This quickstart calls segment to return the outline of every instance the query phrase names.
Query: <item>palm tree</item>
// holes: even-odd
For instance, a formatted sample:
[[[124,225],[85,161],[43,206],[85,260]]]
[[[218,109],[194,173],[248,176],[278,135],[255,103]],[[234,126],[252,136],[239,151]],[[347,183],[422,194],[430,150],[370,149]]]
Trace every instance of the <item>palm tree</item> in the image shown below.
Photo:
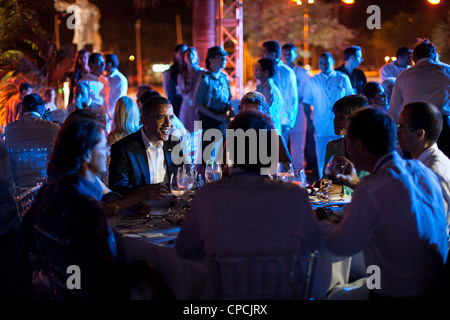
[[[48,7],[48,2],[42,0],[31,3],[23,0],[0,1],[0,36],[1,40],[0,45],[0,124],[4,124],[6,101],[17,91],[17,83],[24,81],[31,83],[34,87],[36,93],[48,86],[59,88],[65,79],[67,73],[72,66],[75,53],[72,47],[63,47],[57,50],[52,37],[41,24],[37,14]]]

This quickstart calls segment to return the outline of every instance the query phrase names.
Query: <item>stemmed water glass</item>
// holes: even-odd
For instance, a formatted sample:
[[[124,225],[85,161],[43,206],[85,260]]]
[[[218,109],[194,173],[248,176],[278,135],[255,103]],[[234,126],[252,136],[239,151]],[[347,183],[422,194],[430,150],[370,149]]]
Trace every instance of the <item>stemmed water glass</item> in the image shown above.
[[[325,175],[326,173],[328,179],[335,179],[337,174],[346,174],[349,164],[347,160],[345,158],[341,157],[332,156],[328,162],[325,167]]]
[[[191,164],[183,164],[178,168],[177,173],[177,183],[179,187],[185,190],[185,199],[187,202],[187,198],[186,195],[189,190],[193,188],[195,181],[195,175],[196,173],[195,166]]]
[[[319,200],[328,201],[332,198],[329,196],[328,191],[332,183],[331,179],[336,179],[337,174],[346,174],[349,166],[348,162],[345,158],[341,157],[332,156],[326,165],[324,170],[327,177],[329,179],[327,185],[322,189],[316,192],[316,196]]]
[[[300,169],[298,170],[294,170],[292,181],[294,184],[298,184],[300,187],[305,188],[307,185],[307,180],[306,176],[305,171],[304,169]]]
[[[221,165],[211,160],[207,162],[205,170],[205,178],[207,182],[209,182],[219,180],[222,178],[222,170]]]
[[[293,180],[294,174],[294,168],[292,163],[288,162],[281,162],[277,164],[277,177],[283,182],[290,182]]]

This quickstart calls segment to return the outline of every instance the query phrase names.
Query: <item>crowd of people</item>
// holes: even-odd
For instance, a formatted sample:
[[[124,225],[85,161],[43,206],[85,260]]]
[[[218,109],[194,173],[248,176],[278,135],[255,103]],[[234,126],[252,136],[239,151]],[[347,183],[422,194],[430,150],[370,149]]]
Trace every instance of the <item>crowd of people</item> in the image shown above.
[[[20,250],[33,251],[33,225],[72,240],[75,255],[88,275],[83,281],[84,297],[95,299],[114,296],[128,299],[133,286],[142,281],[152,285],[159,274],[153,267],[142,261],[126,264],[116,261],[115,242],[108,218],[141,201],[160,199],[168,195],[168,179],[187,158],[183,152],[173,153],[179,143],[200,126],[204,135],[211,129],[221,131],[223,147],[230,146],[226,129],[252,129],[261,132],[276,132],[278,162],[291,162],[297,170],[308,165],[315,168],[318,176],[310,184],[320,189],[328,185],[329,193],[352,195],[351,202],[344,207],[344,219],[337,226],[329,221],[323,211],[312,209],[306,188],[280,182],[261,174],[261,169],[271,165],[260,161],[234,161],[221,180],[206,184],[197,191],[176,243],[176,251],[180,257],[195,260],[208,259],[212,256],[232,254],[248,255],[302,252],[316,250],[342,256],[352,256],[362,251],[366,265],[377,265],[381,270],[381,286],[360,297],[366,299],[428,298],[436,295],[447,259],[450,216],[450,66],[440,61],[434,45],[428,39],[420,39],[412,49],[401,47],[397,53],[397,60],[380,68],[381,81],[368,81],[359,66],[363,62],[361,46],[349,46],[343,53],[344,63],[335,70],[335,58],[327,51],[318,58],[320,73],[313,76],[294,62],[298,55],[295,46],[271,40],[262,43],[262,54],[255,67],[256,90],[246,93],[235,110],[232,105],[229,79],[225,71],[228,52],[218,45],[208,49],[204,68],[200,67],[197,49],[183,44],[174,47],[172,67],[164,73],[163,94],[144,84],[137,88],[135,100],[129,97],[126,77],[118,71],[119,62],[116,55],[78,51],[70,82],[70,100],[63,117],[49,117],[55,111],[54,90],[46,90],[44,99],[32,92],[32,86],[24,82],[7,106],[7,124],[0,151],[2,163],[7,163],[7,148],[27,148],[43,145],[52,147],[52,152],[47,170],[48,178],[32,207],[23,221],[15,223],[14,206],[2,205],[11,202],[6,170],[2,170],[0,229],[3,242],[17,233]],[[321,261],[315,280],[314,297],[324,300],[337,283],[331,283],[332,265]],[[332,177],[326,176],[325,165],[331,157],[342,157],[349,165],[347,171]],[[259,134],[256,147],[246,140],[244,152],[256,152],[272,140]],[[114,290],[105,284],[108,276],[119,281]],[[201,149],[205,151],[209,141],[202,139]],[[200,167],[210,160],[203,158]]]

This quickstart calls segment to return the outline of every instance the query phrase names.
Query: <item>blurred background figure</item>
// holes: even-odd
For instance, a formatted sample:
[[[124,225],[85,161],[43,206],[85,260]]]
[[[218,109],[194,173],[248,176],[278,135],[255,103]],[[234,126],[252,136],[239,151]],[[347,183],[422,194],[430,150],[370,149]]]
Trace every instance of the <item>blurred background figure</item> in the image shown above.
[[[180,44],[175,47],[173,53],[173,62],[170,68],[164,72],[163,77],[163,88],[165,96],[171,101],[174,110],[174,114],[179,118],[180,109],[182,101],[181,93],[177,82],[178,78],[178,74],[185,70],[186,66],[184,59],[184,54],[189,47],[185,44]]]
[[[200,120],[197,111],[194,107],[193,99],[196,87],[201,76],[206,70],[199,66],[199,59],[197,50],[193,47],[189,47],[184,54],[184,61],[186,65],[186,69],[178,74],[178,84],[182,98],[179,117],[180,120],[184,125],[188,131],[193,132],[194,130],[194,121]]]
[[[375,81],[369,81],[363,88],[361,94],[363,94],[368,100],[370,105],[380,108],[386,111],[388,111],[389,106],[389,102],[388,97],[384,90],[383,86],[379,83]]]
[[[20,84],[19,88],[18,93],[13,96],[8,100],[6,108],[6,124],[13,122],[17,120],[21,114],[22,104],[22,99],[27,95],[32,93],[33,88],[31,84],[24,82]]]
[[[110,133],[108,135],[107,141],[110,146],[119,140],[140,129],[141,126],[140,121],[140,112],[139,108],[135,102],[131,98],[124,96],[117,101],[114,112],[113,131]]]
[[[396,59],[390,63],[385,65],[380,68],[380,75],[381,81],[383,81],[390,77],[396,78],[402,71],[408,68],[412,65],[412,50],[406,47],[400,47],[396,53]]]
[[[119,60],[116,54],[105,54],[105,66],[106,76],[109,82],[109,94],[108,101],[109,113],[111,117],[112,122],[114,118],[114,112],[116,104],[120,97],[127,95],[128,91],[128,80],[118,69],[119,64]]]
[[[77,52],[75,59],[74,65],[70,75],[70,83],[69,87],[70,91],[69,96],[69,103],[73,103],[74,93],[75,89],[80,79],[89,73],[90,69],[88,64],[90,52],[86,49],[82,49]]]

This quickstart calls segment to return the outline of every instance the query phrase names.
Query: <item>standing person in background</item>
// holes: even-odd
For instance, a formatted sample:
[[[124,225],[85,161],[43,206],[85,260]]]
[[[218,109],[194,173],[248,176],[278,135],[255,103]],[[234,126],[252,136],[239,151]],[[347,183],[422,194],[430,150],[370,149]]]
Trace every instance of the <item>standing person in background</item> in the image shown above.
[[[392,61],[392,62],[381,67],[380,71],[380,75],[381,81],[383,81],[390,77],[396,78],[402,71],[408,68],[412,65],[412,50],[406,47],[400,47],[396,53],[396,60]]]
[[[79,81],[79,83],[85,83],[88,87],[89,95],[89,99],[87,105],[91,106],[95,106],[100,110],[91,110],[103,116],[105,123],[111,118],[109,114],[107,99],[108,95],[107,92],[107,88],[104,81],[105,79],[102,75],[105,69],[105,59],[101,53],[94,53],[89,56],[89,64],[90,72]]]
[[[398,118],[403,106],[414,102],[425,101],[434,104],[440,111],[443,118],[443,128],[441,134],[437,140],[437,144],[440,150],[450,158],[450,96],[449,92],[450,84],[450,65],[443,63],[438,60],[438,54],[434,45],[429,39],[419,39],[413,49],[413,56],[414,66],[403,71],[397,78],[395,82],[390,102],[389,113],[397,123]]]
[[[194,132],[194,121],[200,120],[198,114],[193,102],[195,90],[199,81],[200,77],[206,70],[199,66],[199,59],[197,50],[193,47],[189,47],[184,54],[184,61],[187,68],[178,75],[178,84],[180,88],[181,95],[183,100],[181,105],[179,118],[189,132]]]
[[[202,123],[203,135],[209,129],[220,129],[224,138],[226,135],[226,129],[233,114],[231,107],[231,94],[228,76],[222,71],[226,65],[226,57],[229,54],[220,46],[208,48],[206,60],[206,65],[207,71],[201,77],[194,95],[194,105],[198,111],[200,120]],[[202,149],[203,151],[210,141],[203,141]]]
[[[47,87],[44,92],[44,95],[43,99],[45,103],[45,110],[46,112],[50,111],[54,111],[58,109],[55,103],[56,93],[53,87]]]
[[[362,51],[361,47],[357,46],[349,46],[344,51],[344,64],[335,70],[339,71],[345,74],[349,77],[351,84],[355,91],[355,94],[360,94],[363,87],[367,82],[366,76],[362,70],[358,68],[363,61],[362,55]]]
[[[281,93],[284,101],[280,117],[282,131],[281,133],[285,141],[289,146],[289,132],[294,126],[297,117],[298,107],[298,97],[296,76],[291,68],[283,63],[281,59],[281,47],[278,41],[274,40],[270,40],[263,43],[262,58],[271,58],[276,64],[276,70],[273,79]]]
[[[314,135],[315,141],[317,160],[317,165],[319,178],[321,178],[323,170],[327,143],[340,137],[335,134],[333,122],[334,116],[332,109],[335,102],[341,98],[354,93],[348,77],[344,74],[333,69],[334,65],[334,58],[330,53],[326,52],[319,57],[319,66],[321,72],[310,79],[307,83],[305,90],[303,102],[306,113],[313,105],[313,122],[315,131]]]
[[[185,70],[186,66],[184,60],[184,53],[188,48],[186,44],[179,44],[174,48],[173,57],[173,63],[169,69],[164,72],[163,77],[163,88],[165,96],[171,101],[174,110],[174,114],[179,117],[182,100],[177,82],[178,74]]]
[[[120,97],[126,96],[128,91],[128,81],[126,77],[118,70],[119,62],[117,55],[113,54],[106,54],[105,57],[105,69],[108,81],[109,81],[109,113],[111,117],[112,122],[114,118],[114,112],[116,104]]]
[[[87,49],[82,49],[77,52],[75,59],[74,66],[70,76],[70,83],[69,90],[70,88],[69,99],[69,103],[72,103],[73,101],[75,90],[79,80],[89,73],[90,70],[89,65],[89,57],[90,53]]]
[[[25,96],[32,93],[32,91],[33,87],[28,83],[24,82],[20,84],[19,88],[19,92],[14,95],[8,100],[6,108],[6,124],[13,122],[19,119],[22,109],[22,101]]]
[[[297,82],[298,99],[299,105],[296,120],[294,126],[291,130],[289,136],[290,142],[291,140],[290,147],[291,155],[293,160],[294,166],[299,169],[304,167],[305,150],[307,133],[307,120],[302,102],[306,84],[310,77],[309,71],[294,63],[298,55],[296,47],[292,43],[288,43],[282,46],[282,58],[285,64],[292,68],[296,76]]]
[[[283,103],[283,99],[280,91],[273,81],[273,77],[275,73],[275,63],[272,59],[266,58],[262,58],[258,60],[256,69],[255,70],[255,78],[260,82],[257,86],[257,91],[261,93],[264,97],[266,102],[267,108],[267,112],[271,117],[274,127],[277,133],[281,135],[281,129],[280,114]]]

